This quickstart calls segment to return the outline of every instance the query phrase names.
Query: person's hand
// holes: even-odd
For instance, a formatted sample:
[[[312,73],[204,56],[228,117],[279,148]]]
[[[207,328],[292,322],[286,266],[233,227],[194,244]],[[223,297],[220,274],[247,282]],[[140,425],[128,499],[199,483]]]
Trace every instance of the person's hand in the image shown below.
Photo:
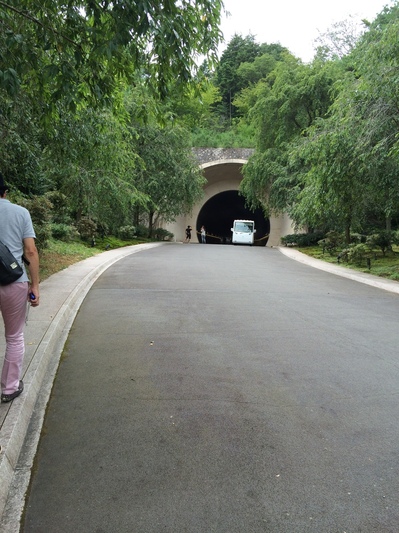
[[[38,287],[30,286],[28,293],[28,301],[30,302],[31,306],[35,307],[39,305],[40,294],[39,293],[39,289]]]

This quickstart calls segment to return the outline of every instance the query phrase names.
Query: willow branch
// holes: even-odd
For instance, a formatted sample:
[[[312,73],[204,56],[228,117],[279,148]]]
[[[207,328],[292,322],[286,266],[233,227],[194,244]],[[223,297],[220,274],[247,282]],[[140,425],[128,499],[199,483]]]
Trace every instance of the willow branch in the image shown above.
[[[20,16],[35,23],[36,24],[47,30],[51,29],[50,30],[56,35],[67,41],[76,47],[79,47],[79,44],[74,41],[56,30],[43,24],[40,20],[33,16],[28,13],[22,11],[0,0],[0,6],[1,6],[16,13]]]

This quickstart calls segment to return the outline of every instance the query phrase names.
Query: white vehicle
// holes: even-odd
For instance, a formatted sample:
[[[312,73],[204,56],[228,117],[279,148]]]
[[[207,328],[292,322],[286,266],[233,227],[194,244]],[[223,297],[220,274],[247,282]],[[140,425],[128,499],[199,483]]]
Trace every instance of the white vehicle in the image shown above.
[[[248,220],[235,220],[232,229],[231,227],[232,235],[232,244],[247,244],[252,245],[254,242],[254,235],[256,231],[254,221]]]

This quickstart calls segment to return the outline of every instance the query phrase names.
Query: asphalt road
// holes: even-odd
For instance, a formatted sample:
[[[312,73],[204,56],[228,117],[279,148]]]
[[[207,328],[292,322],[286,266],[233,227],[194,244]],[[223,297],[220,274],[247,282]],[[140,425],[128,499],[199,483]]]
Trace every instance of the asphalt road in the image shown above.
[[[106,271],[91,289],[78,314],[68,340],[51,397],[21,531],[28,533],[261,533],[397,533],[399,529],[399,435],[398,412],[399,388],[399,296],[330,274],[290,260],[273,248],[171,244],[127,257]]]

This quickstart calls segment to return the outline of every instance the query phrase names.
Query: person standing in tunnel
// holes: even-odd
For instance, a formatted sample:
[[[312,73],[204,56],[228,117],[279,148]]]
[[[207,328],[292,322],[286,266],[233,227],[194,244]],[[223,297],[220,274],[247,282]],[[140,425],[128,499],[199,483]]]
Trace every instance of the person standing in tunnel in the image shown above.
[[[201,241],[204,245],[206,242],[206,230],[204,224],[201,228]]]
[[[186,235],[185,243],[189,243],[191,239],[191,231],[192,229],[190,225],[188,225],[185,231]]]

